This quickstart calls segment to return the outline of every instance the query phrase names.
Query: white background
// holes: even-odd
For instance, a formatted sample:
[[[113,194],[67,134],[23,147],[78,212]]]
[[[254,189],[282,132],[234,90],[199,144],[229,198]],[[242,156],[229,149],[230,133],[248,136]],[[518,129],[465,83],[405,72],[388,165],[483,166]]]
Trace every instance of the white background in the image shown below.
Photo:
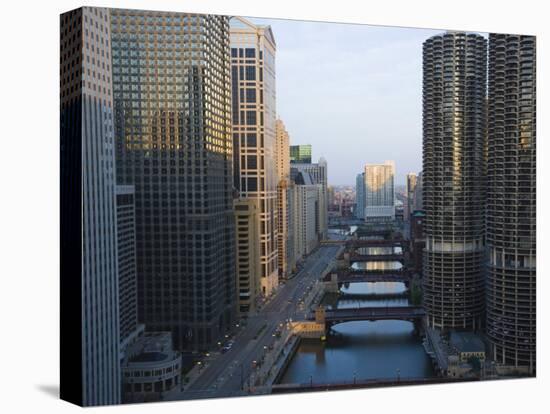
[[[83,4],[77,1],[32,1],[8,0],[3,2],[0,27],[2,47],[0,103],[1,107],[0,142],[0,210],[0,272],[2,283],[0,290],[0,410],[5,413],[63,413],[75,411],[79,408],[57,399],[59,370],[59,305],[59,132],[58,128],[59,42],[59,14]],[[384,1],[358,1],[238,0],[122,1],[100,2],[89,0],[83,3],[89,5],[266,17],[273,17],[416,27],[531,34],[537,35],[538,75],[538,238],[539,261],[538,266],[538,379],[514,380],[456,385],[421,386],[293,395],[152,404],[101,408],[109,412],[188,412],[215,413],[250,412],[274,413],[307,411],[311,413],[345,411],[352,413],[431,412],[460,413],[499,412],[530,413],[543,411],[550,390],[548,378],[548,305],[545,301],[548,291],[545,257],[548,237],[547,198],[543,189],[548,188],[547,148],[544,131],[548,132],[548,94],[549,53],[548,11],[544,9],[545,1],[418,0]]]

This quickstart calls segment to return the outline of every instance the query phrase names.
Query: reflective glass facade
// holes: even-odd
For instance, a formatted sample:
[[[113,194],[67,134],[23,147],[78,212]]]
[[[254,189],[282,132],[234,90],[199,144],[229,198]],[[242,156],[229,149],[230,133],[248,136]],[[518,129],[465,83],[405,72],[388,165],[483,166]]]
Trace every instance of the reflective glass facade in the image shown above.
[[[231,98],[229,56],[229,29],[227,17],[113,9],[111,13],[114,112],[118,184],[135,185],[136,236],[139,319],[151,330],[171,330],[177,348],[202,349],[216,342],[232,322],[236,311],[235,295],[234,228],[232,185]]]

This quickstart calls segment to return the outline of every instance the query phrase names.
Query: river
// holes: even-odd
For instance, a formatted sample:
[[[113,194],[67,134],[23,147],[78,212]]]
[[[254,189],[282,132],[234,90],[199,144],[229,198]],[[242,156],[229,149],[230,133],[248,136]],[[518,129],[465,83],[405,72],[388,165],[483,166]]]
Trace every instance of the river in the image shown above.
[[[430,360],[423,348],[421,338],[413,333],[413,324],[407,321],[367,321],[349,322],[333,326],[333,332],[324,343],[319,340],[302,340],[280,382],[285,383],[331,383],[343,381],[384,378],[429,377],[435,376]],[[328,307],[398,306],[405,306],[409,304],[407,296],[381,299],[373,298],[372,294],[402,294],[406,289],[403,283],[385,282],[381,283],[355,283],[341,288],[342,295],[326,295],[323,300],[323,304]],[[389,269],[393,268],[397,269],[401,266],[399,262],[359,262],[357,266],[371,268],[374,263],[378,263],[379,268]],[[354,296],[346,298],[346,293]]]

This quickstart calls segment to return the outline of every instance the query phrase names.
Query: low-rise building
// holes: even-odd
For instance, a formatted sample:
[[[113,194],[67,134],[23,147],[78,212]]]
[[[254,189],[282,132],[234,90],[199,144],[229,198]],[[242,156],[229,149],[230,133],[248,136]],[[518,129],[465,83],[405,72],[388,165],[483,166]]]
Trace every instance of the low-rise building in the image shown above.
[[[162,395],[179,385],[181,381],[182,358],[180,353],[173,348],[171,332],[145,332],[139,339],[127,348],[125,358],[122,365],[123,389],[123,402],[138,402],[162,399]]]
[[[477,358],[482,364],[485,360],[485,345],[479,336],[471,332],[458,332],[454,331],[450,333],[449,342],[451,348],[459,358],[459,362],[469,362],[473,358]]]

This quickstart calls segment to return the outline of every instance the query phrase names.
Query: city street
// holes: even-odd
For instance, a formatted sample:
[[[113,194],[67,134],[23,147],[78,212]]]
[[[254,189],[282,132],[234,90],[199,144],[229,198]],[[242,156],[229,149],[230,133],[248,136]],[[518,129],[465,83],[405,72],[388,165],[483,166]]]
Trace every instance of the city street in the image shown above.
[[[248,380],[254,369],[254,361],[259,362],[273,343],[279,339],[274,335],[277,328],[285,329],[287,320],[303,317],[307,309],[300,309],[299,302],[305,298],[308,291],[326,268],[333,263],[340,246],[322,246],[303,261],[303,268],[292,278],[279,286],[278,290],[268,303],[256,314],[249,317],[245,326],[240,325],[233,347],[225,353],[221,353],[204,368],[199,378],[190,385],[188,389],[171,393],[166,399],[180,399],[222,397],[233,395],[246,395],[250,386]]]

